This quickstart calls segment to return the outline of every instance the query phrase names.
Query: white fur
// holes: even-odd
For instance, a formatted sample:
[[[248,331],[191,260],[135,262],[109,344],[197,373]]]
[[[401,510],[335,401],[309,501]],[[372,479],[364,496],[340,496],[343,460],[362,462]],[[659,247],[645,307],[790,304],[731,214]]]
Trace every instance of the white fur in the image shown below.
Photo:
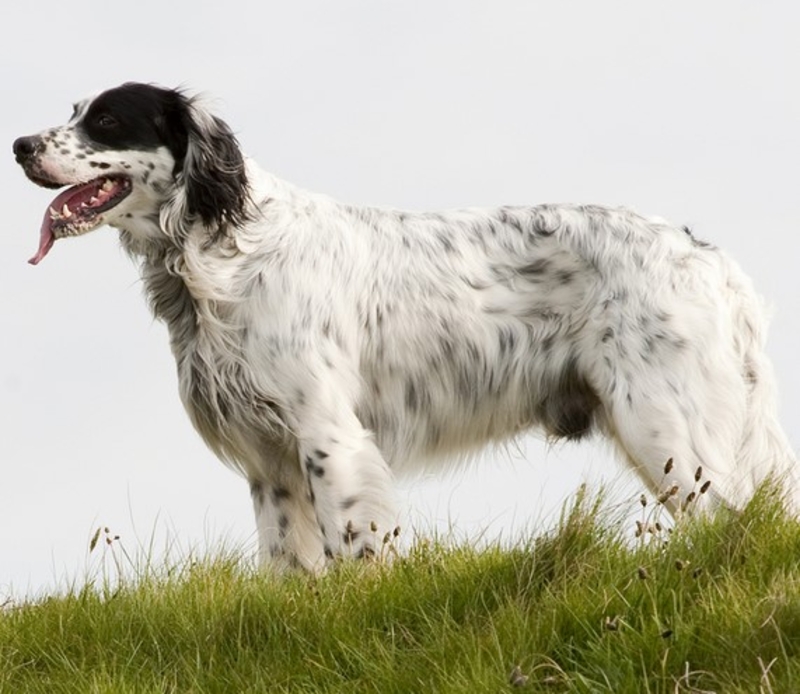
[[[192,175],[215,164],[211,132],[225,126],[188,98],[185,105],[196,126],[182,172],[172,179],[173,156],[166,146],[153,151],[98,151],[92,158],[134,178],[134,194],[104,215],[104,223],[121,228],[123,245],[140,261],[146,290],[156,315],[168,322],[182,396],[193,423],[213,451],[251,480],[261,556],[318,569],[337,553],[370,554],[376,544],[373,521],[381,535],[395,523],[391,477],[461,459],[489,442],[505,442],[537,426],[547,437],[579,438],[595,430],[607,436],[652,491],[676,482],[682,491],[667,502],[674,512],[694,486],[698,466],[713,485],[703,500],[740,507],[770,472],[788,476],[789,493],[798,501],[795,459],[776,418],[773,376],[763,350],[765,327],[761,306],[748,278],[724,252],[697,240],[686,230],[621,209],[571,205],[416,213],[353,207],[297,189],[243,160],[248,196],[245,219],[215,227],[201,223],[188,207]],[[52,146],[40,154],[40,166],[59,172],[59,182],[76,182],[96,173]],[[82,137],[73,123],[58,131],[60,140]],[[662,468],[670,457],[675,466],[665,481]]]

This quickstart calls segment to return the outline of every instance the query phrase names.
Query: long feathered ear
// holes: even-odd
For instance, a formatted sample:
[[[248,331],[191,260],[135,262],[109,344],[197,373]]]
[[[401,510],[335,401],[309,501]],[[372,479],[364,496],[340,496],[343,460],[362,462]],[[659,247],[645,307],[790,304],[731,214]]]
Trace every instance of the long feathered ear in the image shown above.
[[[238,142],[227,124],[201,107],[196,100],[182,96],[177,109],[165,115],[165,125],[173,132],[185,133],[185,147],[177,147],[175,172],[176,190],[166,210],[166,218],[162,218],[170,233],[180,232],[199,219],[215,236],[225,234],[229,226],[236,227],[248,219],[249,190],[244,161]]]

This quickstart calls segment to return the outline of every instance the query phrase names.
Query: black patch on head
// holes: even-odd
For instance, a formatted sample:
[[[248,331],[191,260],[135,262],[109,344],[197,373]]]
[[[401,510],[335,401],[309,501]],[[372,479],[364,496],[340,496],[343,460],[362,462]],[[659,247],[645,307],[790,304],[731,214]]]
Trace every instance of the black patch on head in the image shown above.
[[[154,151],[160,147],[167,147],[175,160],[174,174],[185,187],[187,212],[222,234],[227,224],[239,225],[248,219],[246,210],[249,194],[243,158],[236,139],[229,127],[222,120],[210,115],[202,123],[198,120],[191,100],[181,92],[140,83],[128,83],[100,94],[92,101],[77,126],[97,150],[123,150]]]
[[[122,150],[153,151],[163,146],[169,148],[176,162],[176,169],[181,167],[187,150],[189,133],[185,124],[188,117],[188,101],[181,92],[139,83],[126,83],[119,87],[105,91],[92,101],[77,126],[99,150]]]

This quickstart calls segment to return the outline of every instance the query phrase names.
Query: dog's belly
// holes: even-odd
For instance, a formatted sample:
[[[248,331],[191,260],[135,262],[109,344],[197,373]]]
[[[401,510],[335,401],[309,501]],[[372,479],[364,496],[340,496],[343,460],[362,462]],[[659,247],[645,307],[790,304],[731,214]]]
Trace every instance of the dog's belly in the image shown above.
[[[590,432],[596,421],[600,403],[599,397],[585,379],[574,359],[542,360],[540,346],[527,344],[516,358],[508,358],[511,353],[499,354],[462,346],[449,351],[448,356],[423,369],[419,359],[406,372],[395,369],[367,369],[363,375],[364,395],[358,405],[357,412],[364,426],[372,431],[387,460],[395,467],[414,464],[418,459],[455,456],[473,451],[491,442],[503,442],[537,425],[551,438],[579,439]]]

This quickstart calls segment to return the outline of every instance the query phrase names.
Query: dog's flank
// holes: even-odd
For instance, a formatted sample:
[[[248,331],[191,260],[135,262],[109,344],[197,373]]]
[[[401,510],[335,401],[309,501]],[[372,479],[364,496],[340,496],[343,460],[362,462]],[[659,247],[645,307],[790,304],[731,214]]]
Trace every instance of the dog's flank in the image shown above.
[[[489,442],[502,442],[536,427],[550,439],[580,439],[598,431],[606,436],[654,492],[665,482],[690,491],[700,465],[716,482],[702,502],[740,505],[769,473],[785,474],[788,493],[798,502],[796,462],[776,417],[772,374],[763,351],[764,319],[749,280],[726,255],[685,230],[623,210],[596,206],[550,205],[436,213],[412,213],[347,206],[280,181],[243,156],[228,126],[182,92],[129,83],[79,104],[69,124],[15,142],[16,156],[33,182],[51,187],[76,186],[60,194],[43,222],[37,263],[57,240],[108,224],[120,229],[123,246],[139,261],[151,309],[168,324],[183,402],[197,430],[218,456],[247,476],[255,509],[261,560],[319,570],[336,555],[373,556],[379,535],[395,525],[392,475],[462,458]],[[668,480],[663,480],[664,462],[675,460]],[[677,511],[681,495],[666,500]]]

